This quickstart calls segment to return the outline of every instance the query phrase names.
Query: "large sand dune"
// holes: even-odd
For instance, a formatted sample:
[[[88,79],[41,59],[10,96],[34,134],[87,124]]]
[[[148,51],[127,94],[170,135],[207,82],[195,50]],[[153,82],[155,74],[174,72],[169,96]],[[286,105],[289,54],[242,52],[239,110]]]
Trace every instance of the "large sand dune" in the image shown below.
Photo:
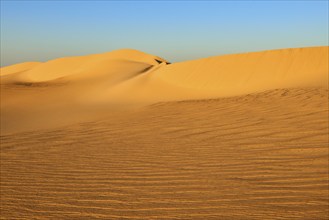
[[[159,57],[128,49],[101,54],[56,59],[44,63],[32,62],[1,68],[1,219],[328,219],[328,72],[328,47],[287,49],[219,56],[171,64]]]
[[[106,115],[109,111],[122,110],[122,108],[166,101],[176,101],[192,99],[205,99],[241,95],[281,88],[318,87],[328,87],[328,47],[315,47],[313,48],[302,48],[277,50],[213,57],[192,61],[170,64],[164,59],[135,50],[119,50],[107,53],[76,57],[61,58],[42,63],[36,63],[20,64],[4,68],[4,74],[1,78],[1,96],[2,100],[1,111],[3,118],[1,122],[2,132],[8,132],[45,127],[57,126],[64,123],[68,124]]]
[[[168,65],[164,59],[135,50],[119,50],[103,54],[99,54],[77,57],[60,58],[43,63],[25,63],[3,68],[2,73],[8,77],[2,77],[4,82],[10,81],[16,83],[29,83],[33,84],[45,82],[49,85],[61,82],[77,83],[77,81],[92,80],[97,83],[104,81],[115,81],[116,77],[126,81],[120,80],[100,92],[106,97],[106,101],[111,101],[114,92],[122,100],[130,92],[134,92],[134,100],[151,100],[155,102],[162,100],[174,100],[217,97],[239,95],[279,88],[286,88],[327,86],[328,76],[328,47],[314,47],[312,48],[302,48],[275,50],[213,57]]]

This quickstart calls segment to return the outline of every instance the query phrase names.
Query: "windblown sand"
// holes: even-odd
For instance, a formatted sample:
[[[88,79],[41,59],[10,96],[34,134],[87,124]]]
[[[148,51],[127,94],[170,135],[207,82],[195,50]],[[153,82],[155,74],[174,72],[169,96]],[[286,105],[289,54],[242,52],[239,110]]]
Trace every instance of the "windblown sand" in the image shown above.
[[[328,47],[281,50],[222,56],[167,65],[164,59],[134,51],[117,51],[106,54],[56,60],[45,63],[28,63],[1,68],[1,219],[329,219],[328,132]]]

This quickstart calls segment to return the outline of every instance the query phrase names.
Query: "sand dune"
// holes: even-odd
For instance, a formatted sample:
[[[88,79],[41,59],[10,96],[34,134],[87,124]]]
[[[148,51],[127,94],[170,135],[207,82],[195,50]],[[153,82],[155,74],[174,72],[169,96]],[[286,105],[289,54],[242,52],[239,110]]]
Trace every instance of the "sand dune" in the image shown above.
[[[218,91],[219,90],[224,94],[229,93],[225,90],[234,91],[238,90],[242,93],[258,90],[270,89],[278,87],[314,86],[325,85],[324,79],[328,80],[328,47],[310,47],[308,48],[296,48],[228,55],[212,57],[196,60],[177,63],[159,68],[152,75],[152,79],[161,80],[180,87],[202,90]],[[156,65],[160,62],[169,63],[162,58],[147,54],[140,51],[128,49],[124,49],[102,54],[95,54],[86,56],[61,58],[49,61],[45,63],[33,62],[24,63],[1,68],[1,75],[6,75],[14,73],[20,73],[20,77],[15,81],[28,82],[41,82],[50,81],[72,75],[77,75],[83,73],[87,73],[92,76],[100,72],[118,70],[118,72],[123,72],[120,68],[122,64],[115,65],[116,61],[126,61],[143,63],[146,65]],[[135,70],[132,66],[130,69]]]
[[[162,80],[176,86],[203,91],[207,91],[218,96],[229,96],[239,94],[238,95],[280,88],[289,88],[309,86],[327,86],[328,76],[328,47],[316,47],[312,48],[304,48],[277,50],[239,54],[212,57],[198,60],[179,63],[160,69],[155,75],[156,80]]]
[[[226,97],[264,91],[273,89],[284,88],[311,87],[328,87],[328,47],[315,47],[313,48],[303,48],[278,50],[240,54],[213,57],[197,60],[167,65],[149,74],[141,76],[133,81],[114,89],[118,93],[118,97],[122,98],[122,94],[127,94],[127,90],[135,94],[134,99],[135,101],[137,96],[140,100],[153,101],[164,101]],[[169,93],[166,91],[176,91]]]
[[[286,49],[213,57],[192,61],[170,64],[164,59],[135,50],[125,49],[102,54],[97,54],[85,56],[62,58],[26,67],[26,71],[22,71],[26,65],[20,64],[3,68],[5,73],[1,78],[1,97],[3,101],[1,111],[4,116],[1,122],[3,132],[21,131],[41,127],[59,126],[64,122],[68,124],[92,118],[105,115],[114,109],[121,110],[124,106],[139,105],[146,105],[157,102],[186,100],[191,99],[204,99],[235,96],[281,88],[316,87],[328,87],[328,47]]]
[[[81,81],[91,80],[95,84],[88,87],[92,90],[96,87],[100,94],[94,93],[92,99],[96,98],[105,102],[114,101],[128,101],[151,102],[223,97],[246,94],[280,88],[286,88],[327,86],[328,76],[328,47],[313,47],[309,48],[302,48],[275,50],[213,57],[167,65],[167,61],[161,58],[138,51],[129,49],[113,51],[108,53],[56,59],[28,68],[24,72],[22,64],[7,67],[2,70],[7,77],[1,77],[4,83],[11,82],[23,84],[34,84],[47,82],[48,85],[69,82],[75,84]],[[109,82],[101,91],[99,88],[99,83]],[[84,95],[83,90],[79,94]],[[86,89],[83,85],[81,90]]]
[[[157,64],[156,59],[165,62],[167,62],[161,58],[146,54],[136,50],[124,49],[102,54],[98,54],[76,57],[66,57],[48,61],[32,67],[32,63],[20,64],[15,65],[4,68],[5,73],[9,74],[9,70],[10,68],[10,73],[21,72],[19,76],[15,75],[12,80],[20,82],[28,82],[32,83],[50,81],[73,75],[83,75],[87,73],[92,76],[106,71],[118,70],[117,71],[122,73],[122,68],[125,68],[122,61],[141,63],[145,65],[152,65]],[[23,68],[27,67],[24,72],[22,72]],[[115,61],[119,62],[117,65]],[[129,69],[134,69],[133,67]]]
[[[36,62],[24,63],[1,68],[1,219],[328,219],[328,113],[328,47],[310,47],[218,56],[172,64],[162,58],[135,50],[125,49],[107,53],[57,59],[42,63]]]

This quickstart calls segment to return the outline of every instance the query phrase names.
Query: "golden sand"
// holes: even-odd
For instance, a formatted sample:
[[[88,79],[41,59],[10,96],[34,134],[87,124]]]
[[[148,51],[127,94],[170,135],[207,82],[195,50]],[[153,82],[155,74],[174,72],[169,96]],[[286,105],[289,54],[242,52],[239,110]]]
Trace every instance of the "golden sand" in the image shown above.
[[[134,50],[120,50],[102,54],[57,59],[43,63],[31,62],[1,68],[1,219],[328,219],[328,210],[328,47],[314,47],[278,50],[220,56],[171,64],[161,58]]]

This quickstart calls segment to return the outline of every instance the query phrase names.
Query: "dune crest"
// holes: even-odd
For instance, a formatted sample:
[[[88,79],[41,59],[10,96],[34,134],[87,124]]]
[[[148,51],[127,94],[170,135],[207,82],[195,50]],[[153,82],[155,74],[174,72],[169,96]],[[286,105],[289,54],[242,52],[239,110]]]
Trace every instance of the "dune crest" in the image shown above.
[[[248,53],[218,56],[197,60],[178,63],[159,70],[156,76],[157,79],[186,88],[227,93],[234,93],[238,91],[242,94],[255,91],[282,88],[304,86],[327,86],[328,74],[328,47],[311,47],[309,48],[301,48],[274,50]]]
[[[133,80],[128,81],[114,88],[109,88],[105,97],[106,100],[119,100],[126,99],[130,101],[150,102],[167,101],[174,101],[190,99],[204,99],[242,95],[276,89],[306,87],[328,87],[328,47],[311,47],[309,48],[298,48],[267,51],[218,56],[166,65],[161,65],[155,70],[137,77]],[[133,98],[128,94],[134,94]]]
[[[106,70],[110,71],[114,69],[120,71],[120,67],[124,67],[125,63],[118,63],[122,66],[116,65],[114,61],[118,61],[137,62],[142,63],[146,65],[152,65],[157,64],[156,59],[167,62],[161,58],[151,55],[144,53],[140,51],[129,49],[123,49],[121,50],[116,50],[111,52],[100,54],[94,54],[85,56],[69,57],[60,58],[48,61],[44,63],[39,63],[39,65],[29,68],[22,69],[22,64],[18,64],[8,67],[4,68],[5,73],[9,74],[7,69],[11,70],[11,74],[20,72],[20,74],[12,77],[11,81],[27,82],[31,83],[38,82],[52,81],[57,79],[79,74],[84,75],[85,71],[92,75],[96,74],[102,71]],[[3,71],[1,68],[1,72]]]
[[[159,57],[147,54],[140,51],[129,49],[118,50],[101,54],[94,54],[85,56],[60,58],[43,63],[24,63],[1,68],[1,75],[12,81],[17,81],[25,83],[48,82],[60,79],[73,80],[100,78],[108,80],[116,74],[121,75],[144,72],[154,66],[159,66],[142,77],[136,78],[133,82],[129,81],[121,88],[116,88],[114,93],[125,93],[129,90],[141,99],[148,99],[150,93],[162,100],[177,100],[189,98],[205,98],[241,95],[253,92],[264,91],[277,88],[327,86],[328,76],[328,46],[322,47],[295,48],[218,56],[166,65],[167,61]],[[174,97],[166,92],[175,88],[177,92]],[[137,88],[142,84],[144,88]]]

